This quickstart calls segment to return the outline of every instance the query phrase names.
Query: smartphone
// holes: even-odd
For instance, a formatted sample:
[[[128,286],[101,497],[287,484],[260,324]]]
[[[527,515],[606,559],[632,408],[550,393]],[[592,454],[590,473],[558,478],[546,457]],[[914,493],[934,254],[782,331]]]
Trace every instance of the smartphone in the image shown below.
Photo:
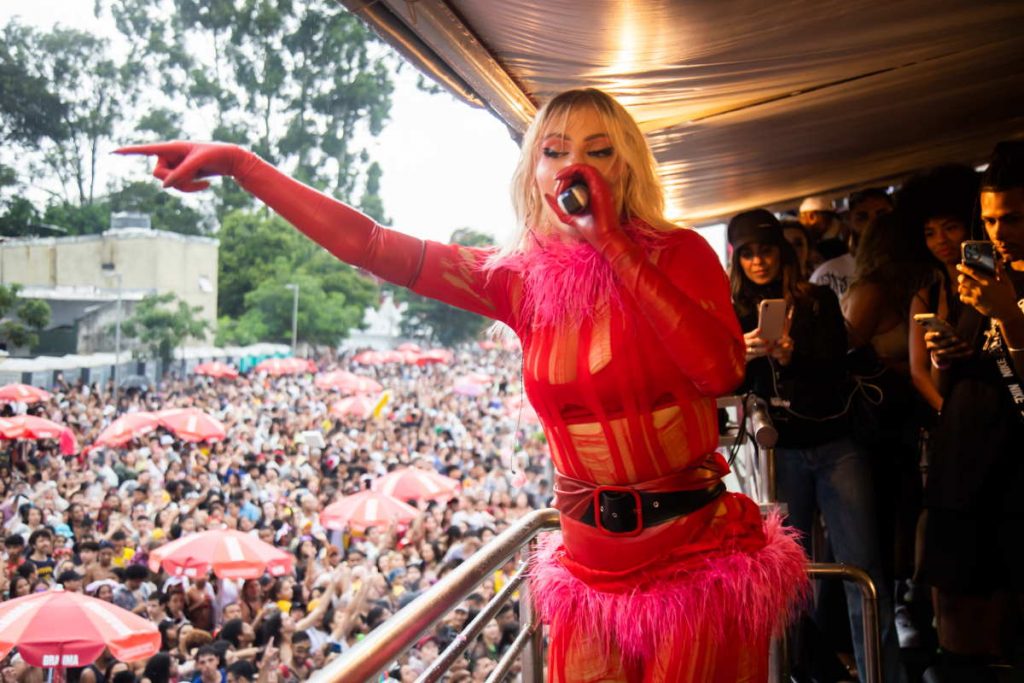
[[[913,316],[914,321],[922,326],[929,331],[936,331],[944,336],[955,337],[956,333],[952,326],[945,320],[937,316],[933,313],[918,313]]]
[[[784,335],[787,313],[787,305],[785,299],[764,299],[759,306],[759,315],[758,328],[762,339],[768,342],[778,341]]]
[[[962,259],[963,264],[980,273],[991,275],[996,275],[996,257],[993,243],[988,241],[966,240],[961,243]]]

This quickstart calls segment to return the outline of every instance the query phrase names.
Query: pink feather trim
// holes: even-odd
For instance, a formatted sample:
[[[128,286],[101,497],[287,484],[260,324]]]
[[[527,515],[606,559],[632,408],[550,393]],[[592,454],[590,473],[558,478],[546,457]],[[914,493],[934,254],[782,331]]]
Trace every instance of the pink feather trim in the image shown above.
[[[567,323],[574,326],[593,317],[603,302],[617,309],[622,304],[615,276],[609,263],[590,243],[583,241],[566,241],[556,236],[533,234],[533,245],[529,250],[494,259],[485,264],[486,271],[504,267],[521,274],[524,280],[524,298],[522,308],[532,326],[537,327]],[[623,230],[628,237],[647,252],[663,242],[668,233],[659,233],[638,220],[623,225]]]
[[[669,633],[674,633],[673,642],[722,642],[728,635],[750,642],[761,642],[766,635],[776,635],[799,611],[809,597],[809,583],[805,572],[806,558],[793,530],[782,526],[779,516],[773,514],[763,523],[767,544],[755,553],[736,551],[708,558],[700,569],[675,570],[670,566],[646,578],[628,593],[598,592],[573,575],[558,559],[565,551],[559,534],[551,534],[542,541],[531,568],[536,606],[544,621],[574,632],[597,633],[607,645],[616,644],[626,661],[651,661]]]

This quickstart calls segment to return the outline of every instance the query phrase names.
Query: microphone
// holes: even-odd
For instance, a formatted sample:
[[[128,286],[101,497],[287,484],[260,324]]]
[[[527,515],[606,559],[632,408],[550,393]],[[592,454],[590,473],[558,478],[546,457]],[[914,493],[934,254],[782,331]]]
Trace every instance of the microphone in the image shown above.
[[[556,200],[560,208],[566,213],[571,215],[582,214],[588,209],[589,203],[589,191],[586,185],[581,182],[577,182],[571,185],[557,196]]]

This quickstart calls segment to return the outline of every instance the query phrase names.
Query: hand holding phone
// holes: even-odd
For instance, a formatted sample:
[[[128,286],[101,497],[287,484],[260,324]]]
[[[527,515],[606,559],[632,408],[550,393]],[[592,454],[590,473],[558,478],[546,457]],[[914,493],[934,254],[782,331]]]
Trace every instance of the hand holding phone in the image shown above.
[[[759,336],[763,341],[771,343],[779,340],[786,334],[787,306],[785,299],[764,299],[759,306],[759,320],[758,324]]]
[[[925,328],[925,330],[935,332],[944,337],[955,338],[956,333],[952,326],[945,320],[932,313],[918,313],[913,316],[915,322]]]
[[[996,276],[997,271],[994,245],[991,241],[976,240],[966,240],[961,243],[962,263],[980,275]]]

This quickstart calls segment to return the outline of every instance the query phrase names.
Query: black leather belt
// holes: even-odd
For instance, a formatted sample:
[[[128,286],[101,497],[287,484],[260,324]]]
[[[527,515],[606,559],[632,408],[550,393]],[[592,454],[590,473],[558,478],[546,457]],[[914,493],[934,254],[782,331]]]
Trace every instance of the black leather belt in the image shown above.
[[[643,492],[629,487],[611,486],[599,486],[594,488],[592,504],[578,520],[613,535],[637,535],[644,529],[696,511],[719,497],[727,488],[720,482],[715,486],[707,489],[660,492]]]

